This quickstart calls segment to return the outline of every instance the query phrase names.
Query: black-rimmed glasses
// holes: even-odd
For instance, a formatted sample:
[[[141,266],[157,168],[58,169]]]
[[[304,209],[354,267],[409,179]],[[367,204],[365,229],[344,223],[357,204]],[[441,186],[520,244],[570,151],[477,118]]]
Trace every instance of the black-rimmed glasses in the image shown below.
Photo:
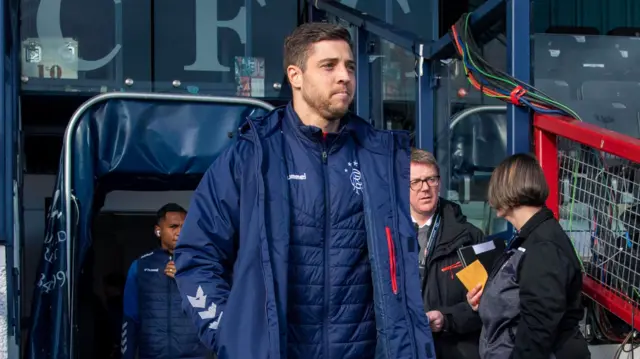
[[[440,176],[433,176],[425,178],[412,180],[410,184],[410,186],[411,190],[416,191],[422,189],[423,185],[423,183],[426,183],[429,187],[433,187],[439,185],[440,181]]]

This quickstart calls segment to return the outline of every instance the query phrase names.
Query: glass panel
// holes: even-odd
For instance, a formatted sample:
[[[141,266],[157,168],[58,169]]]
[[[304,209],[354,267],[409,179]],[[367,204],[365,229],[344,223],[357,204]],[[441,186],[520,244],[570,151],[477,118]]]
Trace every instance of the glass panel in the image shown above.
[[[637,65],[640,60],[640,39],[636,37],[581,35],[537,34],[534,37],[534,83],[536,87],[558,101],[568,106],[579,114],[584,121],[621,133],[640,138],[640,104],[637,100],[637,95],[640,89],[640,69]]]
[[[23,89],[36,91],[95,92],[116,91],[125,87],[125,78],[136,79],[129,89],[139,91],[148,90],[151,79],[150,6],[152,0],[143,0],[132,2],[125,2],[109,0],[21,0],[22,77]]]
[[[285,82],[282,51],[284,39],[297,25],[297,3],[290,0],[200,0],[190,1],[156,0],[154,9],[155,67],[154,74],[157,91],[183,91],[221,95],[234,95],[271,98],[280,97],[281,85]]]
[[[387,21],[391,20],[392,23],[402,29],[417,35],[424,39],[428,40],[431,39],[432,33],[432,27],[430,19],[432,18],[432,1],[419,1],[399,0],[386,0],[387,4],[391,2],[391,16],[389,15],[389,11],[387,11]],[[438,39],[438,33],[434,36]]]
[[[376,49],[380,50],[370,57],[372,68],[381,72],[377,75],[381,77],[383,122],[381,127],[388,129],[399,129],[414,132],[415,128],[415,99],[416,83],[415,64],[416,60],[413,54],[385,40],[380,39],[377,43]],[[373,102],[371,106],[377,106]]]
[[[342,4],[358,10],[362,12],[383,20],[385,19],[386,8],[386,4],[387,0],[338,0]]]
[[[413,132],[415,128],[415,93],[416,87],[415,64],[416,60],[413,54],[394,44],[370,33],[369,38],[369,74],[370,86],[369,91],[371,120],[376,128],[401,129]],[[347,22],[334,16],[329,16],[327,21],[344,26],[350,30],[352,39],[356,39],[356,29]],[[367,90],[358,88],[357,91]]]
[[[388,0],[340,0],[342,4],[355,8],[377,18],[393,24],[402,29],[413,33],[425,39],[431,39],[431,35],[432,29],[430,25],[430,21],[424,19],[431,19],[431,1]]]
[[[110,91],[168,91],[278,98],[284,79],[282,52],[284,38],[296,27],[298,19],[298,3],[287,0],[198,0],[183,2],[164,0],[141,0],[132,2],[108,0],[22,0],[21,37],[23,41],[23,89],[37,91],[105,92]]]
[[[441,192],[442,196],[461,205],[462,209],[468,220],[489,235],[501,232],[507,229],[505,220],[496,218],[495,212],[488,205],[486,198],[488,182],[493,169],[506,155],[506,110],[503,103],[487,103],[489,99],[481,96],[477,90],[469,87],[459,62],[447,60],[435,64],[441,86],[437,89],[436,125],[435,136],[436,157],[440,166],[442,179]]]

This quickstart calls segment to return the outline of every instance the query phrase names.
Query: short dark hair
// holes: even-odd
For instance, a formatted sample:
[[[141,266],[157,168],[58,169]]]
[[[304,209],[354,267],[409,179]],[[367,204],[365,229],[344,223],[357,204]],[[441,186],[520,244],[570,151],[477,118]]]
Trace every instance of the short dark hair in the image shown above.
[[[549,188],[544,175],[543,171],[536,158],[529,154],[516,154],[507,158],[500,163],[493,172],[489,183],[488,196],[489,203],[493,208],[501,210],[508,210],[522,206],[540,207],[544,206],[549,194]]]
[[[175,212],[182,213],[186,214],[187,212],[184,208],[179,205],[175,203],[167,203],[158,210],[156,214],[156,223],[159,224],[165,217],[167,213],[171,212]]]
[[[333,40],[343,40],[351,45],[351,37],[349,31],[345,28],[341,26],[333,24],[320,22],[304,23],[298,27],[284,40],[284,71],[286,72],[288,66],[294,65],[304,70],[309,53],[310,47],[314,44],[322,41]]]

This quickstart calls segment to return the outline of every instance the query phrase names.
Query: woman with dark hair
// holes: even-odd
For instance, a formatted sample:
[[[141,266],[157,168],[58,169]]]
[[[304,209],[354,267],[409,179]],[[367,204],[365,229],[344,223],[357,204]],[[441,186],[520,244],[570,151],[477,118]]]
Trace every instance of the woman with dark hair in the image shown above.
[[[583,315],[581,294],[582,282],[581,263],[570,240],[552,213],[545,205],[549,190],[542,170],[535,158],[526,154],[517,154],[506,159],[494,170],[489,184],[488,199],[498,216],[504,218],[514,226],[518,233],[508,242],[507,250],[495,264],[484,287],[480,285],[466,295],[471,308],[479,312],[483,327],[480,339],[480,354],[482,359],[580,359],[591,358],[587,344],[579,329],[579,323]]]

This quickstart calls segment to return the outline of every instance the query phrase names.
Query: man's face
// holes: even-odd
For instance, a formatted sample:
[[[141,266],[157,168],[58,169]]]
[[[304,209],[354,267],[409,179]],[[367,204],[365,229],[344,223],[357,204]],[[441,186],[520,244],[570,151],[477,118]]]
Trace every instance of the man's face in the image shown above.
[[[338,120],[346,114],[354,97],[355,87],[355,63],[351,49],[347,42],[340,40],[328,40],[315,43],[309,50],[304,72],[295,66],[289,66],[289,78],[293,87],[300,90],[303,100],[324,118],[330,120]]]
[[[173,251],[175,248],[182,227],[185,219],[185,213],[177,212],[167,212],[163,220],[156,226],[156,230],[160,231],[160,240],[163,248]]]
[[[439,193],[439,174],[437,170],[434,166],[412,162],[411,161],[410,176],[410,181],[411,185],[410,192],[410,204],[414,211],[425,214],[426,213],[433,213],[437,205]]]

